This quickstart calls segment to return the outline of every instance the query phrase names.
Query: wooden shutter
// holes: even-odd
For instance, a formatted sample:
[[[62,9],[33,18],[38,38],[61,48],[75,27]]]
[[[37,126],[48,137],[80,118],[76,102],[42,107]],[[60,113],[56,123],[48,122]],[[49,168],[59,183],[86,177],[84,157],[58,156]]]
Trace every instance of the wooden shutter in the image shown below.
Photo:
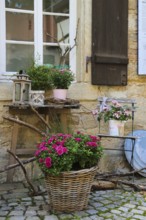
[[[128,0],[92,0],[92,85],[127,85],[127,69],[128,59],[127,55],[128,47],[127,48],[128,40]]]

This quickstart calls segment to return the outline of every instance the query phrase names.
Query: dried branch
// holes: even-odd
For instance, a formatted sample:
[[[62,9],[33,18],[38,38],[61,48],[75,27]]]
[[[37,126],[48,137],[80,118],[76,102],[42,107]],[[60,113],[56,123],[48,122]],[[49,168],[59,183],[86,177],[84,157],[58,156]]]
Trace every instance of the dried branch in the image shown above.
[[[0,169],[0,173],[2,173],[9,170],[17,167],[21,165],[18,163],[14,164],[8,166],[1,170]],[[26,160],[22,160],[21,163],[24,164],[25,164],[35,161],[36,159],[37,158],[34,157],[30,158]]]
[[[60,65],[64,65],[66,57],[70,52],[70,51],[74,49],[75,46],[77,46],[77,38],[78,34],[79,22],[79,18],[77,24],[75,39],[74,37],[74,42],[73,46],[67,46],[64,53],[62,53],[62,50],[60,42],[57,38],[53,36],[48,33],[46,33],[46,35],[53,39],[57,42],[59,48],[57,49],[59,49],[60,57]],[[64,35],[64,34],[61,27],[59,28],[61,28],[62,36],[63,36],[61,40],[64,41],[64,37],[65,39],[67,35]]]
[[[144,170],[146,170],[146,167],[136,170],[134,170],[130,172],[124,173],[98,173],[96,176],[96,178],[100,179],[101,177],[101,179],[104,178],[121,177],[123,177],[133,175],[140,172]]]
[[[30,106],[32,110],[41,120],[50,130],[51,128],[51,127],[46,121],[45,119],[44,121],[44,119],[37,111],[31,104]]]
[[[129,182],[130,181],[116,180],[108,180],[103,178],[102,180],[105,181],[111,182],[115,184],[119,184],[122,185],[120,184],[126,185],[132,187],[137,191],[145,191],[146,190],[146,186],[145,188],[144,186]]]
[[[46,136],[46,134],[38,129],[32,125],[22,121],[17,118],[18,119],[14,118],[5,116],[3,116],[4,119],[14,122],[27,127],[30,128],[38,133],[42,136]]]
[[[24,174],[27,182],[31,189],[34,195],[38,194],[37,193],[37,192],[34,187],[30,180],[29,180],[25,167],[24,168],[23,164],[16,155],[12,152],[8,150],[6,151],[9,153],[14,157],[21,167]]]
[[[55,40],[58,45],[58,49],[60,54],[61,57],[62,55],[62,50],[59,42],[58,39],[48,33],[46,33],[46,35]]]
[[[65,62],[66,55],[67,56],[70,52],[70,51],[74,49],[75,46],[77,46],[77,38],[78,34],[79,22],[81,20],[78,19],[77,25],[75,38],[74,39],[74,43],[72,47],[67,47],[64,53],[61,58],[62,59],[64,60],[61,62]]]

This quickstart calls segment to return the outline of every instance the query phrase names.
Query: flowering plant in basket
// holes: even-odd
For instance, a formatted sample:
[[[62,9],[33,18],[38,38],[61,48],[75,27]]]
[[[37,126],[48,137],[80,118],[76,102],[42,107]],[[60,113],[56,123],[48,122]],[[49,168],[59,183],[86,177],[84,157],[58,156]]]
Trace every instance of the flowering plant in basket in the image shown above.
[[[118,101],[114,100],[113,100],[110,105],[105,105],[102,109],[101,111],[96,111],[97,116],[97,120],[99,121],[103,118],[106,123],[109,120],[128,121],[127,120],[132,118],[131,114],[131,110],[129,106],[125,105],[121,105]]]
[[[38,148],[35,153],[35,156],[40,167],[42,171],[46,174],[58,175],[62,172],[66,171],[70,171],[74,170],[74,171],[86,168],[90,168],[93,166],[97,165],[99,159],[102,155],[103,148],[101,147],[100,142],[100,138],[98,137],[77,132],[78,133],[70,134],[57,134],[43,138],[42,142],[38,144]]]

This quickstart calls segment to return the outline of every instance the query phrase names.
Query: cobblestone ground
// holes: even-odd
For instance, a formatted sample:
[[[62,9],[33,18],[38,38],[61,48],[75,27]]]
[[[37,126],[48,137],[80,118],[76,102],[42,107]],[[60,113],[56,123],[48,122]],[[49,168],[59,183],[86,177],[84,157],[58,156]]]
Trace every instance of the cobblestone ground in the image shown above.
[[[126,191],[121,189],[100,191],[95,191],[91,192],[88,206],[86,210],[72,213],[68,214],[63,213],[57,214],[49,212],[49,204],[47,193],[42,194],[44,195],[30,197],[30,189],[28,188],[26,183],[15,183],[11,184],[0,184],[0,220],[105,220],[103,219],[110,220],[133,220],[137,219],[142,220],[146,220],[146,197],[139,192],[135,192],[131,189]],[[41,186],[41,190],[46,189],[40,185]]]

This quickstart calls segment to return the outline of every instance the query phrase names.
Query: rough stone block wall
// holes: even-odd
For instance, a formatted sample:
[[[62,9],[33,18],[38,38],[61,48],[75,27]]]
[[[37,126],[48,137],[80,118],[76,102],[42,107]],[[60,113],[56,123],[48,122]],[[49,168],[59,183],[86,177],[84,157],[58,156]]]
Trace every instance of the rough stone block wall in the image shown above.
[[[134,123],[134,130],[141,129],[146,129],[146,121],[145,117],[146,113],[146,76],[141,76],[137,75],[137,0],[129,0],[128,36],[128,56],[129,60],[128,69],[128,85],[126,86],[113,87],[101,86],[95,86],[91,85],[91,65],[88,66],[88,73],[86,70],[85,57],[91,55],[91,12],[92,14],[91,5],[92,0],[79,0],[78,3],[80,7],[77,7],[80,9],[78,13],[80,20],[78,35],[77,60],[77,82],[72,84],[70,88],[69,87],[68,97],[75,99],[80,100],[81,105],[80,109],[74,109],[69,112],[65,112],[64,115],[67,124],[65,128],[67,130],[75,131],[80,130],[80,131],[95,135],[99,133],[99,125],[93,116],[91,110],[95,109],[97,104],[97,98],[101,96],[120,98],[136,99],[137,105]],[[11,146],[13,123],[10,122],[3,119],[2,115],[11,115],[7,107],[3,106],[11,102],[12,98],[12,87],[7,84],[1,82],[0,93],[0,170],[8,165],[9,156],[7,151]],[[130,167],[125,158],[124,151],[119,151],[105,150],[104,156],[101,161],[99,166],[101,171],[127,170]],[[30,130],[20,126],[18,142],[19,147],[28,148],[32,147],[39,141],[40,137]],[[102,145],[106,148],[123,149],[124,141],[120,140],[102,139]],[[35,162],[25,166],[31,178],[39,177],[41,174]],[[36,126],[42,127],[40,123],[36,118],[37,117],[27,114],[20,117],[25,121],[30,122]],[[13,181],[22,180],[24,177],[20,168],[16,168],[15,171]],[[108,133],[108,125],[102,122],[100,126],[100,133]],[[125,134],[131,133],[131,122],[127,121],[125,128]],[[7,172],[3,173],[0,173],[0,182],[6,182]]]

